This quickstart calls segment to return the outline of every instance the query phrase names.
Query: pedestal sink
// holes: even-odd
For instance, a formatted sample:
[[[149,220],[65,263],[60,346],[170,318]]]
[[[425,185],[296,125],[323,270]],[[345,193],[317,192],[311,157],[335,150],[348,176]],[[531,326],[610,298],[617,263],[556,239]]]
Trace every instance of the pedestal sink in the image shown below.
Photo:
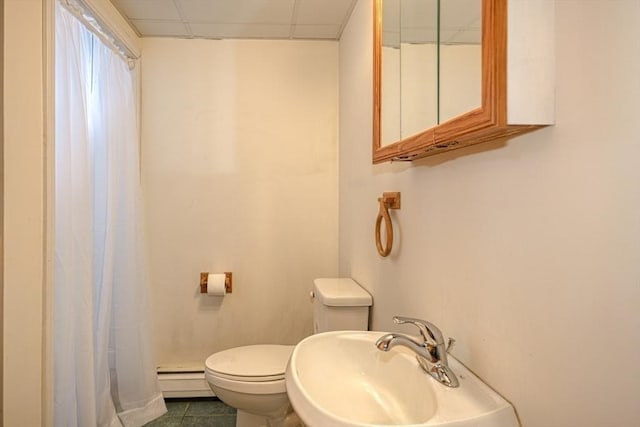
[[[513,407],[451,356],[448,364],[460,381],[459,388],[448,388],[435,381],[420,368],[414,354],[408,349],[397,347],[387,352],[379,351],[374,344],[384,333],[376,332],[338,331],[313,335],[300,342],[294,350],[288,365],[286,375],[287,393],[294,409],[307,427],[341,427],[383,425],[467,427],[519,427]]]

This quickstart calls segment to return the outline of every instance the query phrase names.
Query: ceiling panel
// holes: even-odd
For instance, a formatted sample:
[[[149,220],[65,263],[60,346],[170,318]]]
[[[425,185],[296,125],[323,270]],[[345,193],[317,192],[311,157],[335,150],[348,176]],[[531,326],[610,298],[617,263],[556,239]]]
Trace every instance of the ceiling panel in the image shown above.
[[[266,24],[213,24],[191,23],[190,26],[194,37],[203,38],[225,39],[238,38],[272,39],[273,38],[280,39],[289,38],[290,26],[286,25]]]
[[[180,21],[181,19],[180,15],[173,1],[174,0],[120,0],[119,3],[121,11],[130,19],[149,20],[167,20]]]
[[[186,33],[187,29],[182,22],[174,22],[160,21],[145,20],[141,21],[132,21],[132,23],[141,33],[152,34],[161,37],[179,37]]]
[[[183,18],[189,21],[198,22],[222,23],[231,24],[245,23],[266,24],[290,24],[295,0],[180,0],[176,1],[183,13]]]
[[[321,1],[313,0],[300,0],[297,15],[297,24],[324,25],[342,25],[346,17],[350,16],[352,2],[348,0],[325,0]]]
[[[304,39],[339,39],[342,27],[339,25],[296,25],[294,29],[293,38]]]
[[[136,31],[143,37],[224,38],[293,39],[339,39],[357,0],[111,0]]]

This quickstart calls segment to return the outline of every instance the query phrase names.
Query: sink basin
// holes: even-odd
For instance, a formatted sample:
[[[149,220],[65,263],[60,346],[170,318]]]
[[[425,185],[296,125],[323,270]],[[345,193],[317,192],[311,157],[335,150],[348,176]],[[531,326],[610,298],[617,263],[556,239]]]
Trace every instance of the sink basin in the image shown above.
[[[375,341],[385,333],[379,332],[338,331],[313,335],[300,342],[293,351],[286,372],[286,389],[293,407],[300,418],[308,427],[333,427],[387,425],[467,427],[519,427],[513,407],[451,356],[448,365],[458,377],[461,385],[457,388],[451,388],[441,385],[422,370],[411,351],[403,347],[396,347],[387,352],[382,352],[375,347]]]

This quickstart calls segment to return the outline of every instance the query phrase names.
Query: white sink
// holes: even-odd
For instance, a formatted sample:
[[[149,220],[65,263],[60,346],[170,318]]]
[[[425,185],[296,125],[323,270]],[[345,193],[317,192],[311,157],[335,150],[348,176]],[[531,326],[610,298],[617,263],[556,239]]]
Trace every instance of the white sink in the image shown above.
[[[513,407],[452,357],[448,357],[449,365],[460,381],[459,388],[450,388],[440,384],[421,369],[412,352],[404,347],[395,347],[387,352],[377,350],[375,341],[385,333],[379,332],[338,331],[313,335],[300,342],[294,350],[288,365],[286,375],[286,389],[293,407],[304,423],[310,427],[333,427],[387,425],[467,427],[519,427]]]

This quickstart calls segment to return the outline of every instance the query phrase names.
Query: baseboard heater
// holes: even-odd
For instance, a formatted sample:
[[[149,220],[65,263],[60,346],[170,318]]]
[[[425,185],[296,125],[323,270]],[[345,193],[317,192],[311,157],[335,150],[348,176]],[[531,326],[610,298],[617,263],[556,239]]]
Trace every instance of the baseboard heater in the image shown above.
[[[205,378],[203,366],[196,366],[175,365],[171,366],[159,366],[157,370],[158,378],[162,393],[165,398],[181,398],[204,397],[211,397],[215,395],[209,386]]]

